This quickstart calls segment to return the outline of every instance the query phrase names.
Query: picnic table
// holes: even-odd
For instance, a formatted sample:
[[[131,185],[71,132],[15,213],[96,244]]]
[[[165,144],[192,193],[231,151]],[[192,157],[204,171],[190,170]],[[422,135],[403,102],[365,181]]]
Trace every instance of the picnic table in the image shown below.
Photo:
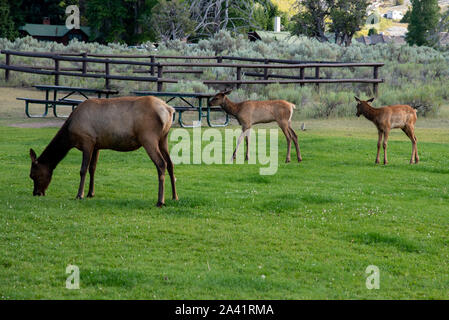
[[[120,93],[116,90],[104,89],[97,89],[65,86],[45,85],[35,85],[34,88],[41,91],[45,91],[45,99],[19,98],[16,99],[25,101],[25,112],[28,118],[39,118],[46,117],[49,109],[53,109],[53,115],[56,117],[64,117],[62,116],[58,116],[56,106],[72,106],[72,112],[74,108],[84,100],[76,99],[69,99],[72,95],[77,94],[81,95],[86,99],[88,99],[88,94],[96,94],[100,98],[104,95],[107,99],[111,95]],[[41,115],[31,115],[29,111],[29,104],[41,104],[45,105],[45,112]],[[58,92],[62,92],[67,93],[62,98],[58,98]],[[49,98],[52,94],[52,99]]]
[[[225,122],[220,124],[216,124],[212,123],[210,115],[211,115],[211,112],[224,112],[221,107],[213,107],[209,105],[209,100],[214,96],[213,94],[199,93],[191,93],[169,92],[140,91],[139,91],[133,91],[133,94],[140,96],[152,96],[165,98],[166,103],[169,104],[176,99],[180,100],[186,105],[180,106],[173,106],[178,113],[178,122],[181,127],[186,128],[191,128],[199,126],[197,125],[188,125],[183,122],[182,117],[183,112],[189,111],[198,112],[198,120],[200,124],[204,116],[207,120],[207,124],[211,127],[226,127],[229,123],[229,117],[227,113],[225,116]],[[197,100],[199,104],[195,105],[188,101],[189,97]],[[176,113],[172,121],[175,122],[176,120]],[[203,110],[206,110],[206,114],[203,113]]]

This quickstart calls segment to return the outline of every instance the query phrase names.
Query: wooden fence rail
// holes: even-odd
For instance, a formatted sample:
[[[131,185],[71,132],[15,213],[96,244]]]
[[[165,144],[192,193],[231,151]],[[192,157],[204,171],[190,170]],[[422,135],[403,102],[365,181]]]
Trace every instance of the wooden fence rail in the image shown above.
[[[47,53],[25,52],[6,50],[1,50],[1,54],[5,54],[5,63],[0,63],[0,69],[5,69],[5,81],[9,80],[11,71],[54,76],[54,85],[59,85],[60,76],[65,76],[104,79],[106,89],[110,88],[112,80],[156,82],[158,91],[163,91],[163,83],[176,83],[181,79],[164,78],[164,74],[185,74],[189,73],[199,75],[203,74],[203,70],[197,69],[212,68],[228,68],[234,70],[235,80],[200,80],[207,85],[217,85],[234,86],[238,88],[242,85],[251,84],[259,84],[264,85],[276,83],[285,84],[298,84],[302,86],[308,83],[313,84],[318,88],[321,83],[361,83],[372,84],[374,94],[378,95],[378,84],[384,82],[379,76],[379,69],[385,64],[381,63],[350,63],[314,61],[307,61],[249,58],[225,56],[174,56],[152,55],[120,55],[81,53]],[[372,78],[330,79],[320,77],[320,71],[324,68],[361,68],[363,67],[373,68]],[[28,57],[53,61],[53,67],[47,66],[14,65],[11,61],[11,56]],[[148,74],[152,76],[111,75],[111,65],[124,65],[140,67],[144,69],[131,70],[134,73]],[[270,70],[298,70],[297,76],[270,73]],[[70,62],[81,63],[81,67],[62,67],[60,62]],[[306,69],[313,69],[314,77],[305,77]],[[93,64],[103,64],[105,68],[95,69],[87,66]],[[243,80],[242,76],[260,78],[260,80]],[[186,62],[191,60],[210,60],[215,62]],[[256,69],[264,71],[245,72],[245,69]],[[183,62],[161,61],[162,60],[184,60]],[[137,61],[128,59],[145,59],[148,61]]]

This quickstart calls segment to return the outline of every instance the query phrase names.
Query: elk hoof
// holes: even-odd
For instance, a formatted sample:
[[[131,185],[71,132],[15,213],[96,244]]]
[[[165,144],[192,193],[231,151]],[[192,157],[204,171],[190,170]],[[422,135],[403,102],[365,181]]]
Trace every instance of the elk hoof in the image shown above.
[[[87,198],[92,198],[96,195],[90,193],[87,195]]]
[[[76,198],[76,200],[83,200],[84,198],[84,196],[82,195],[77,195]]]
[[[174,196],[172,200],[177,201],[179,200],[178,196],[175,196],[175,198]]]
[[[298,158],[298,161],[299,163],[303,161],[303,159],[302,158]]]
[[[290,163],[291,161],[291,159],[286,159],[285,163]]]
[[[161,208],[165,206],[165,203],[161,202],[159,202],[155,205],[159,208]]]

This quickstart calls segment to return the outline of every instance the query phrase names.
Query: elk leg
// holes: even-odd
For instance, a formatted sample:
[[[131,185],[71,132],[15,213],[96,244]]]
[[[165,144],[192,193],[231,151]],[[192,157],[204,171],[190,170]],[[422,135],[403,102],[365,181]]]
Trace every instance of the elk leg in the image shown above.
[[[246,148],[245,160],[248,161],[249,159],[249,148],[250,136],[250,132],[249,130],[248,135],[245,136]]]
[[[384,147],[384,165],[386,165],[388,164],[387,155],[387,147],[388,143],[389,131],[385,131],[384,134],[383,149]]]
[[[287,152],[286,161],[284,162],[289,163],[291,160],[291,140],[292,142],[291,134],[289,131],[288,124],[287,124],[284,122],[283,122],[279,124],[286,138],[287,142]]]
[[[294,130],[291,126],[291,123],[289,123],[289,130],[293,139],[297,153],[297,156],[298,162],[301,162],[302,160],[300,149],[298,141],[298,138]]]
[[[383,133],[379,130],[378,132],[378,136],[377,151],[377,155],[375,163],[378,164],[380,163],[380,152],[382,141],[382,137]]]
[[[92,148],[88,149],[89,148],[85,148],[84,150],[83,148],[83,156],[81,168],[80,173],[80,183],[77,196],[76,198],[79,199],[83,199],[84,197],[84,191],[85,179],[92,155]]]
[[[96,167],[99,155],[99,150],[97,149],[95,149],[92,155],[92,156],[89,167],[89,174],[90,178],[89,189],[87,197],[90,198],[94,197],[95,192],[94,189],[94,179]]]
[[[174,166],[169,154],[168,141],[168,135],[164,136],[166,137],[163,137],[159,144],[159,147],[162,155],[167,164],[167,169],[169,173],[171,181],[172,191],[172,196],[173,200],[177,200],[179,199],[176,191],[176,187],[175,182],[176,184],[176,179],[174,173]]]
[[[408,126],[407,126],[402,129],[407,136],[408,136],[412,143],[412,151],[410,163],[411,164],[415,163],[417,156],[419,162],[419,158],[417,155],[417,142],[416,137],[412,128]]]
[[[146,151],[149,156],[157,168],[159,185],[157,206],[160,207],[164,206],[165,202],[164,193],[165,177],[165,173],[167,166],[166,162],[163,157],[160,151],[157,143],[147,141],[142,143],[142,144]]]
[[[242,133],[241,134],[238,139],[237,143],[236,148],[234,151],[233,155],[230,161],[231,162],[236,159],[236,155],[239,147],[242,141],[244,136],[246,135],[246,131],[250,129],[249,128],[247,129],[243,129]]]
[[[415,164],[418,164],[420,160],[418,154],[417,143],[417,139],[415,133],[414,135],[414,130],[412,130],[413,135],[414,139],[415,153]]]

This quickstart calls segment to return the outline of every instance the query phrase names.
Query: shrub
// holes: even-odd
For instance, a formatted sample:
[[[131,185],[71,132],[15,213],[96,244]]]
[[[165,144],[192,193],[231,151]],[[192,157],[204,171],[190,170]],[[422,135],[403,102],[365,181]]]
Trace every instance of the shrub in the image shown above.
[[[197,44],[188,44],[178,41],[170,41],[156,49],[147,43],[147,52],[131,49],[125,45],[113,43],[106,46],[95,43],[86,43],[73,40],[67,47],[57,43],[38,41],[30,37],[21,38],[14,41],[0,38],[0,48],[21,51],[50,52],[84,52],[114,54],[140,54],[201,56],[228,55],[252,58],[272,58],[309,61],[382,62],[386,64],[380,70],[380,77],[385,78],[385,83],[379,86],[380,93],[375,105],[398,104],[410,104],[418,109],[420,115],[437,116],[440,108],[449,98],[449,91],[446,86],[449,81],[449,51],[435,49],[427,47],[414,47],[390,43],[368,46],[355,42],[347,48],[330,43],[322,43],[316,40],[303,37],[294,42],[280,42],[272,40],[253,42],[247,41],[242,35],[233,36],[228,32],[222,31],[209,40],[202,40]],[[282,85],[277,84],[268,86],[254,85],[246,85],[232,93],[231,97],[237,101],[252,99],[285,99],[298,106],[293,119],[327,117],[340,117],[353,116],[354,112],[353,95],[372,97],[372,86],[361,84],[321,84],[319,94],[315,91],[313,85]],[[200,79],[228,80],[236,78],[235,69],[223,68],[203,68],[203,75],[187,74],[169,76],[183,79],[179,84],[165,84],[165,91],[205,92],[212,93],[225,88],[218,86],[205,86]],[[372,78],[372,68],[321,68],[321,77],[338,78]],[[52,83],[53,77],[11,72],[9,85],[30,86],[39,83]],[[136,90],[156,90],[156,83],[149,82],[113,81],[110,83],[123,94]],[[67,77],[61,77],[61,84],[76,86],[104,87],[104,80]],[[53,66],[52,60],[21,57],[12,57],[12,62],[27,65],[42,65]],[[111,74],[134,75],[133,69],[145,70],[146,68],[111,65]],[[275,71],[271,73],[281,73],[287,75],[298,75],[298,70]],[[63,62],[61,67],[69,67],[80,66],[80,63]],[[314,70],[308,69],[305,77],[314,76]],[[88,68],[101,69],[101,65],[91,64]],[[250,70],[257,73],[264,70]],[[244,75],[243,79],[253,79]]]

